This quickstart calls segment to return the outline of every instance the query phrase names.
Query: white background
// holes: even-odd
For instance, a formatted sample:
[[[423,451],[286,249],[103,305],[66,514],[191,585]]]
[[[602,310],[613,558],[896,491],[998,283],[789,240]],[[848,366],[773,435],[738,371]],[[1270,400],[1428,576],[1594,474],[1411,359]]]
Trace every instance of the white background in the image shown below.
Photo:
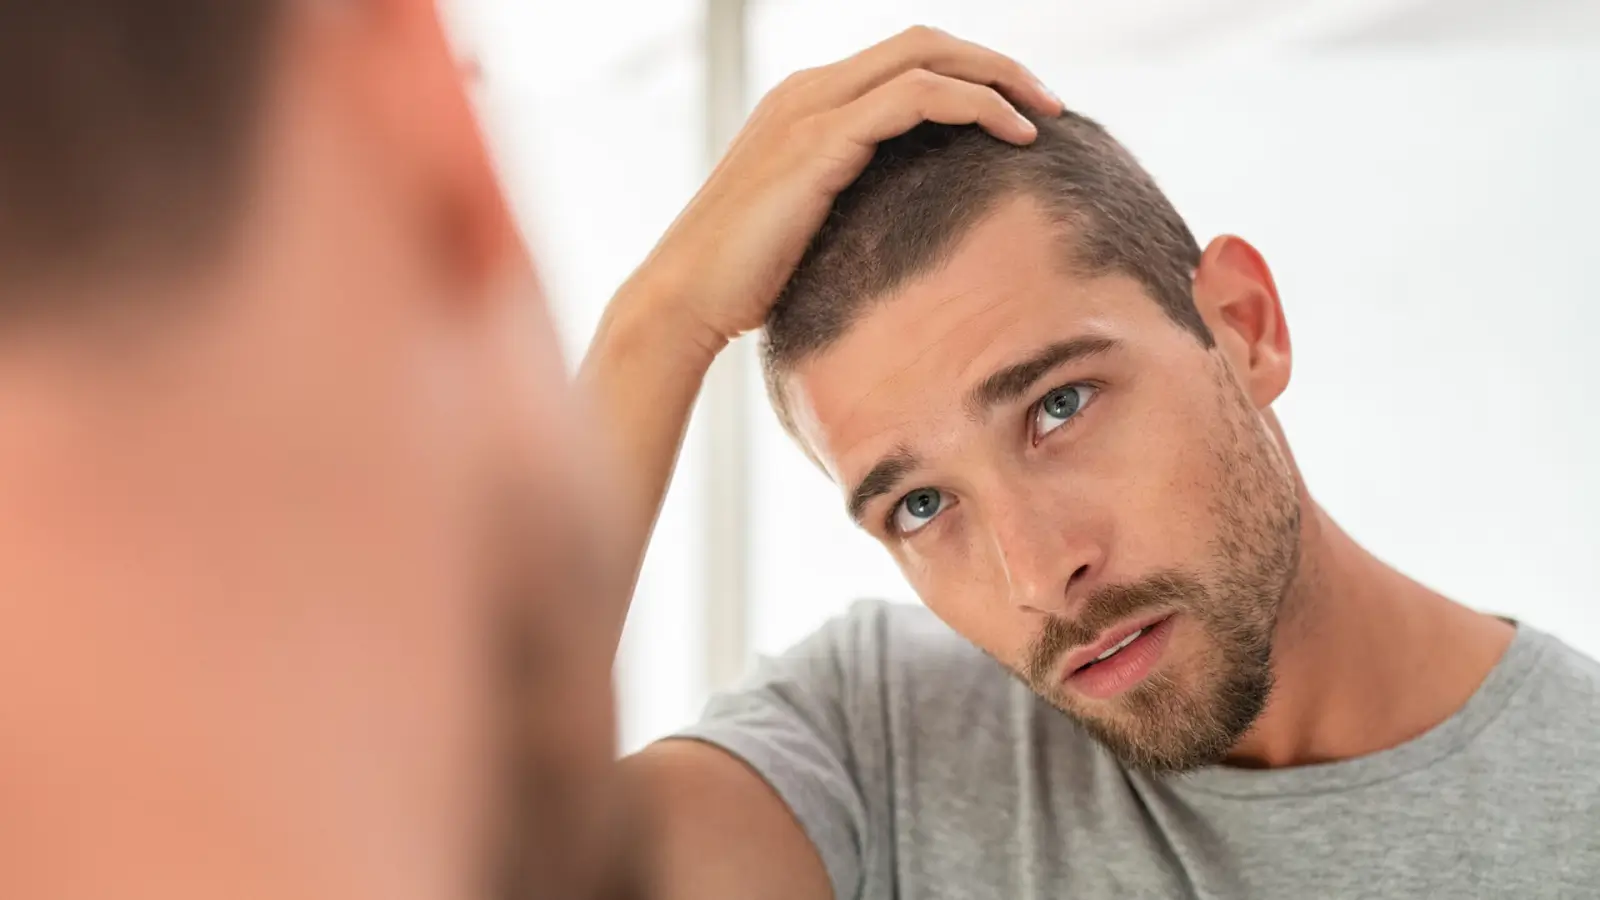
[[[1102,121],[1144,161],[1202,241],[1226,231],[1250,238],[1273,265],[1297,350],[1294,381],[1279,410],[1312,492],[1358,539],[1401,568],[1466,603],[1526,620],[1600,656],[1600,600],[1591,582],[1600,530],[1600,431],[1593,394],[1600,386],[1593,246],[1600,229],[1600,4],[1577,2],[1250,2],[1191,2],[772,0],[752,5],[748,35],[752,99],[792,69],[832,60],[917,21],[937,25],[1021,57],[1076,109]],[[542,262],[572,354],[579,354],[604,302],[695,188],[704,170],[699,3],[687,0],[572,5],[480,0],[459,6],[460,32],[484,60],[483,113],[509,185]],[[777,652],[861,595],[915,600],[884,553],[845,521],[838,492],[789,445],[752,384],[749,620],[752,651]],[[620,663],[624,744],[630,748],[691,718],[705,697],[699,617],[701,526],[698,427],[653,546]]]

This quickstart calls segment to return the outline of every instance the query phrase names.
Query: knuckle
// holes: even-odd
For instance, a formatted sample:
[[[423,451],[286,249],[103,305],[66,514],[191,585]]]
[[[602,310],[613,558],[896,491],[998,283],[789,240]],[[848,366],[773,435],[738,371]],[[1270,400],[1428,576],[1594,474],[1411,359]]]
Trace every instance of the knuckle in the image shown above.
[[[759,101],[758,106],[769,108],[782,105],[791,96],[796,92],[800,83],[798,71],[787,76],[769,90]]]
[[[907,49],[909,53],[916,57],[924,57],[933,53],[945,40],[947,36],[943,32],[929,26],[919,24],[912,26],[901,33],[899,40]]]
[[[803,69],[790,74],[766,93],[757,104],[757,109],[768,114],[785,115],[799,104],[808,86],[816,78],[817,70],[811,69]]]
[[[1000,56],[999,63],[1002,73],[1009,79],[1018,83],[1026,84],[1035,80],[1030,71],[1020,63],[1009,57]]]
[[[773,93],[784,92],[791,92],[813,79],[817,72],[815,68],[802,68],[787,75],[774,89]]]
[[[897,80],[902,84],[904,90],[916,97],[925,97],[938,91],[942,86],[942,79],[935,73],[927,69],[911,69],[899,76]]]

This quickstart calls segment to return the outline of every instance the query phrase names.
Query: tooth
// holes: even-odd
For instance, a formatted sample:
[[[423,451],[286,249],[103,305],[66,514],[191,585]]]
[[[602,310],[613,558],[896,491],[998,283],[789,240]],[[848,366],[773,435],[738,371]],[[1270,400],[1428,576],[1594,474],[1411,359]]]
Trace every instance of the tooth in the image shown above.
[[[1141,629],[1133,633],[1111,648],[1096,658],[1096,661],[1104,661],[1130,644],[1142,634],[1144,629]]]

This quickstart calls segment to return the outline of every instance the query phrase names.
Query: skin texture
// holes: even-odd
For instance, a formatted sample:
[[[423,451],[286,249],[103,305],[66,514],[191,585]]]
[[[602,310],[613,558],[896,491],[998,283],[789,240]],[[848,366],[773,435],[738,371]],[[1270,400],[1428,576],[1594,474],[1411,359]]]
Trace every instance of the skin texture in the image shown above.
[[[243,210],[216,255],[122,277],[65,279],[29,303],[90,314],[35,317],[0,337],[0,618],[0,795],[0,895],[9,897],[460,898],[593,895],[618,866],[610,665],[625,598],[604,542],[609,504],[577,420],[535,273],[515,233],[432,2],[371,0],[357,4],[288,3],[252,145]]]

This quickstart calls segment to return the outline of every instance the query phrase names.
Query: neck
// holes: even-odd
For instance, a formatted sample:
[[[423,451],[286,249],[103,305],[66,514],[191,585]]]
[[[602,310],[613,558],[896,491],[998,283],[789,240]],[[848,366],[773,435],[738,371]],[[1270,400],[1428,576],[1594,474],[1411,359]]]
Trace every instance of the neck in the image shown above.
[[[1309,496],[1300,486],[1302,514],[1301,562],[1280,617],[1274,655],[1276,686],[1265,711],[1228,757],[1228,764],[1252,767],[1283,767],[1349,759],[1391,748],[1421,735],[1460,710],[1506,651],[1515,630],[1507,623],[1454,602],[1396,571],[1356,544]]]

